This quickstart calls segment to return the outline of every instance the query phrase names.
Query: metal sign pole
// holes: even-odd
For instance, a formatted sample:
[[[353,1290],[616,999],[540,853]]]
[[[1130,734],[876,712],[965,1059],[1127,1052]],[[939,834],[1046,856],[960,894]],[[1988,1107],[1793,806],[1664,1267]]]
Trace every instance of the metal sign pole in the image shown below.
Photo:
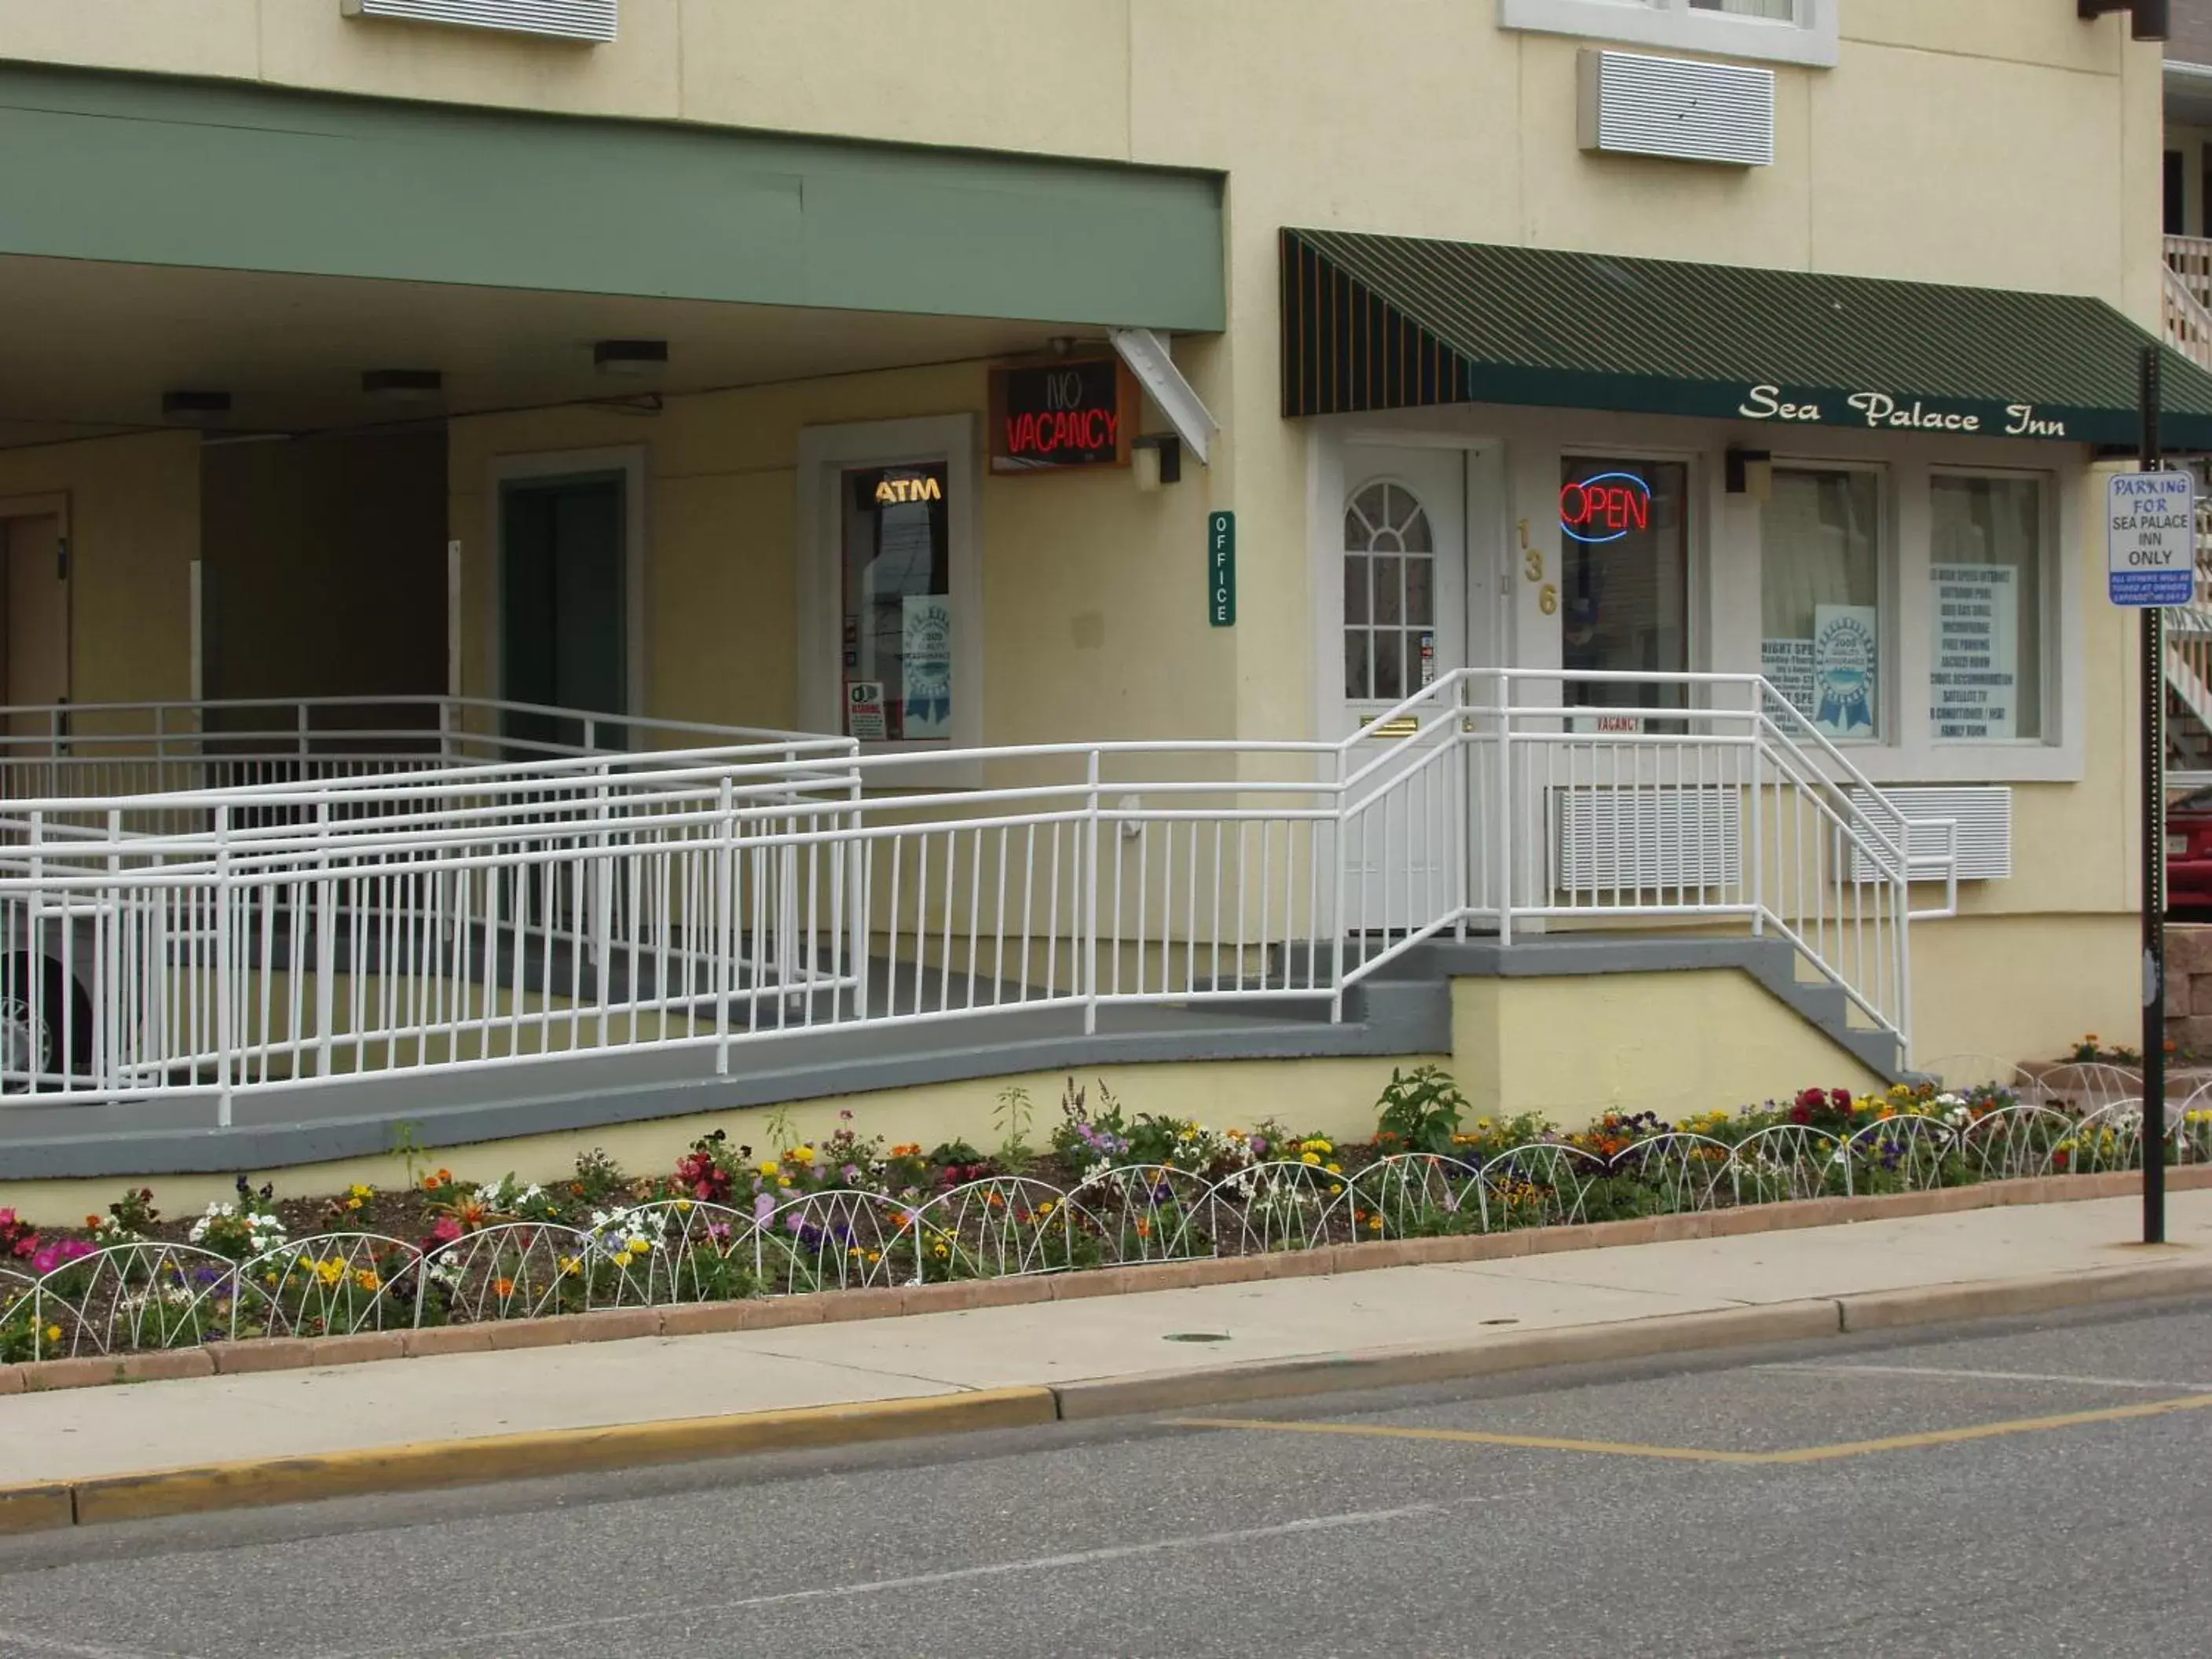
[[[2166,1115],[2164,713],[2166,702],[2162,607],[2154,605],[2142,611],[2142,946],[2143,950],[2142,1076],[2143,1243],[2162,1244],[2166,1237],[2165,1127]],[[2141,471],[2162,471],[2160,434],[2161,348],[2154,344],[2142,349],[2141,373]]]

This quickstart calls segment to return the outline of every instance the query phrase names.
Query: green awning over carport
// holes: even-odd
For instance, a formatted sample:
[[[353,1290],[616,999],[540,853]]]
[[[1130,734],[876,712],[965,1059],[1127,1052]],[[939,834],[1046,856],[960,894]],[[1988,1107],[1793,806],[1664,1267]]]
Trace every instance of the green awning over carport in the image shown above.
[[[2136,445],[2141,350],[2153,337],[2105,302],[2090,298],[1316,230],[1282,232],[1285,414],[1304,416],[1477,403],[1594,409],[1736,421],[2038,438],[2109,446]],[[2169,349],[2165,353],[2162,432],[2167,449],[2212,451],[2212,376]]]

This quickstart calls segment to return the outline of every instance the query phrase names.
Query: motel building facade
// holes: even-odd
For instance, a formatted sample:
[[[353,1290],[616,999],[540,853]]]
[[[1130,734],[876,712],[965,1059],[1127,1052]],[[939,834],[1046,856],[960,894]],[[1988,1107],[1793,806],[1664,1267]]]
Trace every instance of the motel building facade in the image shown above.
[[[1686,1114],[1819,1085],[1870,1090],[1915,1072],[1979,1081],[2137,1018],[2135,623],[2105,600],[2104,478],[2134,465],[2137,359],[2160,326],[2161,49],[2068,0],[1109,0],[740,7],[678,0],[0,0],[0,525],[5,525],[8,840],[0,1200],[64,1209],[123,1174],[198,1179],[375,1158],[403,1121],[430,1146],[502,1140],[524,1174],[588,1132],[650,1166],[736,1109],[787,1105],[803,1126],[852,1104],[894,1139],[983,1139],[998,1091],[1103,1075],[1135,1109],[1359,1130],[1393,1066],[1446,1063],[1484,1110]],[[2212,451],[2212,374],[2167,355],[2164,434],[2175,453]]]

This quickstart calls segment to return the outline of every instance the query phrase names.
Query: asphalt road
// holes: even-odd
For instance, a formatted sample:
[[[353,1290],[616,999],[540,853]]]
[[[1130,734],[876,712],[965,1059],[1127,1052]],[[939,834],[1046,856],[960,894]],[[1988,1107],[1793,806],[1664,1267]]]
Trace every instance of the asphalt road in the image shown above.
[[[2212,1308],[1855,1340],[1663,1367],[1599,1369],[1205,1413],[1251,1427],[1132,1421],[426,1496],[368,1500],[0,1540],[0,1656],[100,1659],[694,1655],[1156,1656],[1485,1655],[2001,1655],[2187,1656],[2212,1650]]]

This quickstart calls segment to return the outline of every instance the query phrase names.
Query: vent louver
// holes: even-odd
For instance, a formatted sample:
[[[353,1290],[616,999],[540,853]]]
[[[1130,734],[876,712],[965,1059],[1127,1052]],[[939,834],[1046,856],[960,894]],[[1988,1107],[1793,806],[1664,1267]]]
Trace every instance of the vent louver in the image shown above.
[[[1940,820],[1955,820],[1959,880],[2005,880],[2012,875],[2012,790],[2006,787],[1978,786],[1954,787],[1892,787],[1881,792],[1906,821],[1910,831],[1906,854],[1914,864],[1914,879],[1940,882],[1944,877],[1939,865],[1950,844]],[[1853,879],[1863,883],[1877,879],[1874,859],[1853,848]],[[1874,798],[1864,790],[1852,790],[1855,803],[1863,813],[1874,811]]]
[[[1775,161],[1776,76],[1771,70],[1590,48],[1579,53],[1578,140],[1583,149],[1748,167],[1771,166]]]
[[[1556,892],[1690,893],[1736,887],[1741,881],[1741,812],[1735,793],[1715,788],[1553,790],[1549,806],[1553,834],[1552,884]]]
[[[345,15],[456,26],[586,42],[613,42],[617,37],[619,0],[340,0]]]

